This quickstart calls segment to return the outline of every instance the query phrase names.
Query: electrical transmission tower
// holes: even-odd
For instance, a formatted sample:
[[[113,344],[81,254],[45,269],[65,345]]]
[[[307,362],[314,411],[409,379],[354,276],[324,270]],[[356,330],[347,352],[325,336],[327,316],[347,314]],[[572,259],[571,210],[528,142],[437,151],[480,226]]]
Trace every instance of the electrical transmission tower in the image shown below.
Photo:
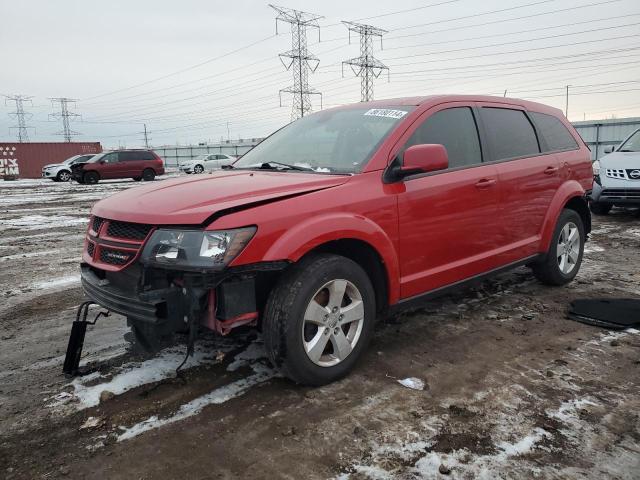
[[[71,142],[72,136],[79,135],[81,133],[71,130],[70,125],[70,121],[80,116],[77,114],[69,111],[69,103],[76,103],[76,100],[64,97],[58,97],[56,98],[50,98],[52,105],[59,104],[60,111],[49,115],[50,118],[57,118],[62,120],[63,129],[61,132],[57,132],[56,135],[63,135],[65,142]]]
[[[344,77],[344,66],[349,65],[356,76],[361,76],[361,101],[364,102],[373,100],[373,93],[374,79],[379,77],[383,70],[389,72],[389,68],[385,64],[378,60],[373,55],[373,37],[380,37],[381,49],[382,47],[382,36],[388,31],[369,25],[346,21],[341,22],[348,28],[349,34],[349,44],[351,41],[351,32],[357,33],[360,38],[360,56],[342,62],[342,74]]]
[[[31,114],[24,111],[24,102],[31,102],[31,96],[19,95],[5,95],[5,106],[10,102],[15,103],[16,111],[8,114],[16,119],[17,123],[14,127],[10,127],[10,131],[13,128],[18,130],[18,142],[22,143],[25,142],[29,142],[28,129],[34,127],[26,126],[26,119],[32,117]]]
[[[280,106],[282,106],[282,92],[293,94],[292,110],[291,119],[294,120],[301,117],[312,110],[310,95],[320,95],[322,109],[322,94],[308,86],[308,80],[309,72],[315,72],[319,64],[319,59],[308,51],[306,31],[308,27],[318,28],[318,39],[320,35],[320,28],[318,21],[323,16],[291,9],[270,5],[278,14],[276,18],[276,35],[278,31],[278,21],[291,24],[292,44],[292,49],[279,55],[281,61],[287,70],[291,70],[293,74],[293,85],[280,91]]]

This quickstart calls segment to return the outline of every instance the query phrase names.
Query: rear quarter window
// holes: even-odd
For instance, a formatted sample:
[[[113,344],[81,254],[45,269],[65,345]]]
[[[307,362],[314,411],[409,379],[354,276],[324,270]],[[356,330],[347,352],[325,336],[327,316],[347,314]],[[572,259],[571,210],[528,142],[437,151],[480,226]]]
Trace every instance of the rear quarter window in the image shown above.
[[[533,126],[523,111],[519,110],[504,108],[482,107],[482,117],[492,154],[493,160],[500,160],[538,155],[541,151],[536,134]]]
[[[563,123],[557,118],[551,115],[535,112],[529,112],[530,115],[540,134],[545,140],[546,146],[542,145],[545,152],[550,151],[554,151],[573,150],[578,148],[578,145],[574,138]]]

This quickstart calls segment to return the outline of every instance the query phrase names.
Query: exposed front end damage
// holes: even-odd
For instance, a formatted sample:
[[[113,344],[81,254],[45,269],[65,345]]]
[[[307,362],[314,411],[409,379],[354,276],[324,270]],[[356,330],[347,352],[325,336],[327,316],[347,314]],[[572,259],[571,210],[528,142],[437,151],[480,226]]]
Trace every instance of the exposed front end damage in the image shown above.
[[[161,344],[160,340],[176,332],[188,332],[191,345],[199,328],[204,327],[226,336],[234,328],[245,325],[256,325],[270,285],[275,281],[275,277],[288,265],[288,261],[264,262],[234,267],[227,266],[250,240],[255,232],[255,227],[219,232],[210,232],[194,227],[167,228],[119,221],[93,216],[88,227],[81,269],[81,279],[83,290],[91,301],[110,311],[126,316],[136,341],[146,350],[154,350]]]

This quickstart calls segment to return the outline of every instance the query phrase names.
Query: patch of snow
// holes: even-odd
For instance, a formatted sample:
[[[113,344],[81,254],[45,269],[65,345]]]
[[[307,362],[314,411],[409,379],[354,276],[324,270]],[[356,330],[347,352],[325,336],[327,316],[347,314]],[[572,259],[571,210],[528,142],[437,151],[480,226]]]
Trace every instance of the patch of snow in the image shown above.
[[[28,215],[16,218],[0,220],[0,226],[4,225],[11,228],[18,228],[22,230],[32,230],[47,229],[73,226],[76,225],[88,223],[88,218],[84,217],[74,217],[66,215],[49,216],[39,215]]]
[[[48,250],[44,250],[32,252],[13,254],[0,257],[0,261],[7,261],[25,258],[30,258],[58,254],[64,250],[62,249],[52,249]]]
[[[65,287],[79,283],[80,283],[80,275],[73,275],[71,276],[62,277],[54,279],[42,281],[31,284],[31,288],[41,290],[39,289],[45,290],[58,288]]]
[[[268,380],[274,376],[275,372],[269,368],[263,367],[253,374],[216,389],[185,404],[181,405],[177,412],[170,416],[165,418],[160,418],[157,416],[153,416],[126,429],[116,438],[119,442],[133,438],[147,431],[180,421],[198,414],[207,406],[211,405],[220,404],[237,397],[243,394],[252,387]]]

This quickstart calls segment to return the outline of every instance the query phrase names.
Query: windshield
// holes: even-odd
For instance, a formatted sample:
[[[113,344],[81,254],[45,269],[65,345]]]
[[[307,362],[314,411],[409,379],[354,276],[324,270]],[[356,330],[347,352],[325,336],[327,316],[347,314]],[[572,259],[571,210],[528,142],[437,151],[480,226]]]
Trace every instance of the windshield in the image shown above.
[[[632,136],[628,138],[618,150],[622,152],[640,152],[640,130],[637,130]]]
[[[377,148],[394,127],[413,107],[402,107],[381,109],[360,108],[350,109],[322,111],[295,121],[264,140],[233,164],[234,168],[255,168],[272,161],[273,168],[291,165],[300,170],[312,170],[318,172],[355,173],[361,171]]]
[[[66,165],[70,165],[76,162],[76,161],[81,157],[76,155],[76,156],[71,157],[63,161],[62,163]]]

